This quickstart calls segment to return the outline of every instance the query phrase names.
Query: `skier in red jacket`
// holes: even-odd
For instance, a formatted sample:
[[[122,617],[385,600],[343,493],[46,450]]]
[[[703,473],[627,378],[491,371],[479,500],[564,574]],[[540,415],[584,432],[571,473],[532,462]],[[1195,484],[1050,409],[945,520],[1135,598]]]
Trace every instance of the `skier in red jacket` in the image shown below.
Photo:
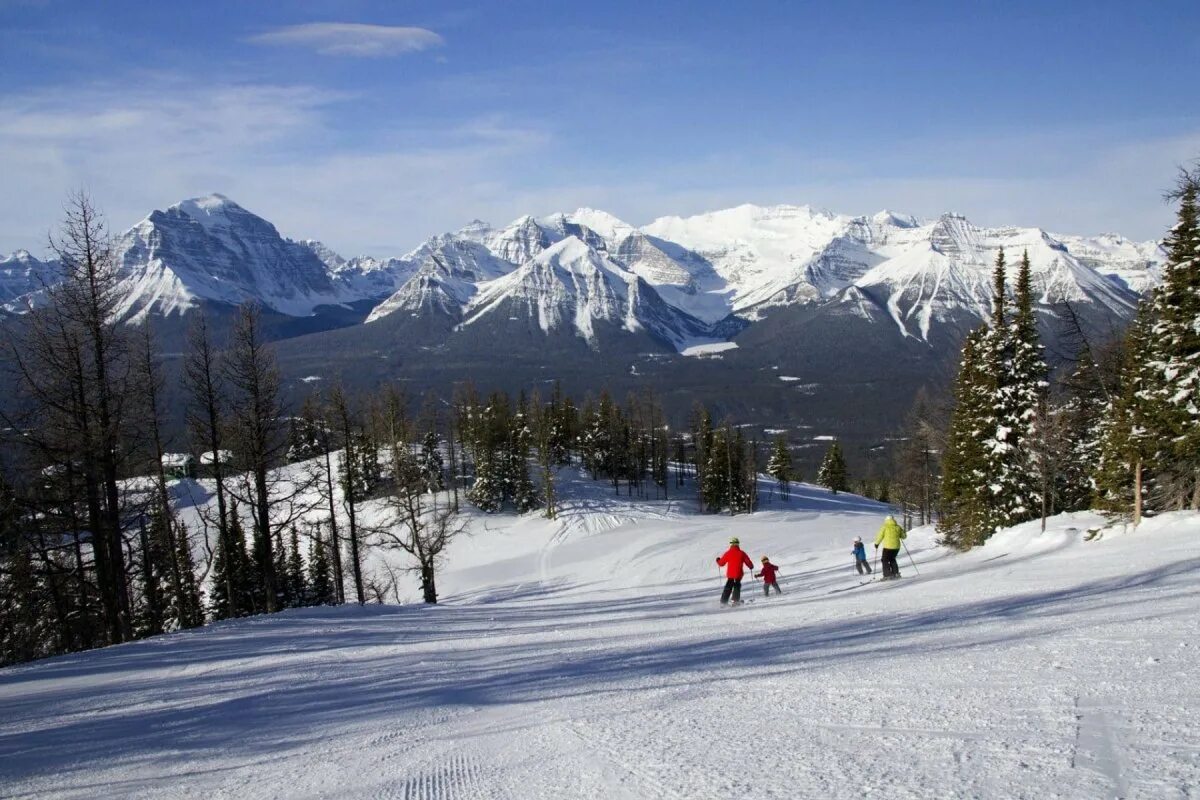
[[[741,584],[745,568],[753,569],[753,563],[747,554],[740,549],[740,541],[735,537],[730,540],[730,547],[724,554],[716,559],[717,565],[725,567],[726,581],[721,597],[721,605],[727,605],[732,597],[733,604],[740,604]]]
[[[781,590],[777,583],[776,574],[778,571],[778,567],[770,562],[768,556],[763,556],[761,560],[762,564],[760,572],[754,573],[754,577],[762,577],[764,588],[764,595],[769,597],[771,588],[774,588],[777,594],[781,594]]]

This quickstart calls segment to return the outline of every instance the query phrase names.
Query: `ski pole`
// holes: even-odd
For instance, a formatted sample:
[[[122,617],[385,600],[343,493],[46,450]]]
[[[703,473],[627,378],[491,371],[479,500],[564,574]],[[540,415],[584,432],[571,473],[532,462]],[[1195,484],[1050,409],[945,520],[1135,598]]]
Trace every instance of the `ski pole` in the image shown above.
[[[915,573],[919,576],[919,570],[916,565],[915,562],[910,553],[905,542],[901,540],[906,553],[910,559],[910,562],[912,565]]]
[[[874,560],[874,566],[875,570],[878,570],[878,566],[879,554],[878,546],[876,546],[874,552],[875,557]]]

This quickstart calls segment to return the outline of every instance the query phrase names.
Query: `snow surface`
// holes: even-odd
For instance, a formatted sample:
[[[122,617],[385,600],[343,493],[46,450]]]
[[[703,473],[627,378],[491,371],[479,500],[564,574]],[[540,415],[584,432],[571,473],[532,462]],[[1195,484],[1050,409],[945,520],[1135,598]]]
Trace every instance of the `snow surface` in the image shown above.
[[[849,554],[854,535],[871,541],[886,507],[857,497],[799,485],[785,503],[764,484],[764,510],[749,517],[700,516],[689,498],[638,503],[568,471],[560,475],[564,509],[558,519],[473,515],[470,535],[455,542],[439,579],[443,604],[293,610],[0,671],[0,796],[19,798],[625,798],[1025,798],[1190,798],[1200,783],[1199,515],[1169,515],[1084,541],[1103,520],[1090,514],[1055,517],[1045,534],[1034,523],[1003,532],[977,551],[957,556],[935,545],[930,528],[911,532],[899,582],[860,585]],[[751,580],[742,609],[719,609],[716,557],[733,533],[756,559],[767,553],[781,569],[783,595],[765,600]]]
[[[689,345],[680,351],[683,356],[707,356],[739,348],[736,342],[707,342],[705,343]]]

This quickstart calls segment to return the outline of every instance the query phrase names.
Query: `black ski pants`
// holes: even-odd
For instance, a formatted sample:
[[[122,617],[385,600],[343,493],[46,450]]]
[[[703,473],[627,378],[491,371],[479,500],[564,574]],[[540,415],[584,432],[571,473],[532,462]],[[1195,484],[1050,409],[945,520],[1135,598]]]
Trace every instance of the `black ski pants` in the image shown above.
[[[899,572],[897,560],[898,549],[882,548],[882,571],[883,577],[899,577]]]
[[[868,574],[872,574],[872,569],[869,562],[865,560],[856,560],[856,570],[859,575]]]
[[[777,583],[772,583],[764,582],[764,596],[769,596],[772,588],[774,588],[777,594],[781,594],[781,590]]]
[[[741,578],[729,578],[726,582],[724,589],[721,596],[721,602],[723,605],[728,603],[732,597],[733,602],[740,602],[741,586]]]

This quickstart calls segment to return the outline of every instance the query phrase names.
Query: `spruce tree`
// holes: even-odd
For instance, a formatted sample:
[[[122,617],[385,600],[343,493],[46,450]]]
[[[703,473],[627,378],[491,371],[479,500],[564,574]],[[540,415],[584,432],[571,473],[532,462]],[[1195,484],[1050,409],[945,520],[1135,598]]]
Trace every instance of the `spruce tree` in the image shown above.
[[[942,542],[957,549],[966,549],[981,543],[988,534],[990,522],[986,506],[988,493],[985,485],[987,461],[985,429],[993,403],[993,394],[983,360],[987,334],[986,326],[972,332],[965,341],[954,388],[955,404],[942,463],[942,513],[937,525]]]
[[[318,526],[314,531],[310,547],[308,584],[309,590],[307,605],[313,606],[334,605],[333,586],[327,543],[323,541],[320,528]]]
[[[291,528],[286,569],[287,580],[295,605],[302,606],[308,604],[309,590],[308,583],[304,568],[303,558],[300,551],[299,532],[294,524]]]
[[[525,412],[519,412],[512,417],[506,464],[506,490],[517,512],[522,514],[540,507],[539,494],[530,476],[529,467],[529,459],[533,437]]]
[[[782,434],[778,434],[774,441],[772,453],[768,461],[766,469],[767,473],[777,481],[781,496],[785,499],[789,497],[791,476],[792,461],[786,438]]]
[[[440,449],[440,444],[436,432],[429,430],[423,438],[421,450],[418,456],[418,464],[426,491],[432,493],[444,490],[445,486],[443,474],[444,470],[444,464]]]
[[[1033,309],[1031,265],[1026,251],[1019,267],[1013,319],[1007,330],[1009,359],[1003,376],[997,376],[996,382],[1002,385],[1004,394],[1001,400],[1004,416],[1000,418],[995,445],[999,472],[995,478],[1001,487],[997,512],[999,525],[1006,526],[1036,518],[1040,510],[1042,478],[1033,457],[1033,443],[1041,436],[1035,431],[1040,416],[1049,425],[1050,417],[1042,412],[1048,386],[1048,369],[1045,363]]]
[[[732,459],[730,438],[728,429],[724,427],[711,432],[707,437],[709,441],[704,451],[704,465],[700,473],[701,494],[705,510],[717,513],[731,505],[731,484],[729,473],[729,467]]]
[[[494,452],[487,448],[476,455],[474,482],[467,492],[468,499],[485,513],[495,513],[500,511],[503,505],[504,483],[501,473],[499,460]]]
[[[1096,507],[1104,512],[1139,523],[1147,509],[1146,504],[1155,473],[1163,459],[1163,443],[1154,423],[1162,418],[1155,413],[1157,393],[1153,389],[1157,384],[1158,373],[1150,357],[1156,346],[1153,334],[1155,311],[1153,301],[1145,300],[1139,305],[1138,314],[1127,332],[1119,389],[1108,405],[1100,428],[1099,457],[1093,477]]]
[[[817,483],[829,489],[834,494],[848,490],[849,484],[846,464],[839,443],[835,440],[829,447],[822,461],[818,474]]]
[[[176,549],[175,556],[180,584],[175,593],[175,600],[171,610],[179,626],[183,628],[193,628],[204,624],[204,616],[202,599],[196,576],[195,562],[191,547],[190,534],[186,525],[177,521],[174,540]]]
[[[1178,200],[1177,222],[1164,242],[1168,255],[1161,286],[1155,297],[1155,317],[1151,337],[1155,345],[1150,357],[1153,384],[1143,387],[1143,400],[1147,402],[1151,430],[1161,436],[1165,444],[1156,492],[1165,508],[1200,510],[1200,196],[1200,173],[1200,169],[1182,175],[1172,197]]]

